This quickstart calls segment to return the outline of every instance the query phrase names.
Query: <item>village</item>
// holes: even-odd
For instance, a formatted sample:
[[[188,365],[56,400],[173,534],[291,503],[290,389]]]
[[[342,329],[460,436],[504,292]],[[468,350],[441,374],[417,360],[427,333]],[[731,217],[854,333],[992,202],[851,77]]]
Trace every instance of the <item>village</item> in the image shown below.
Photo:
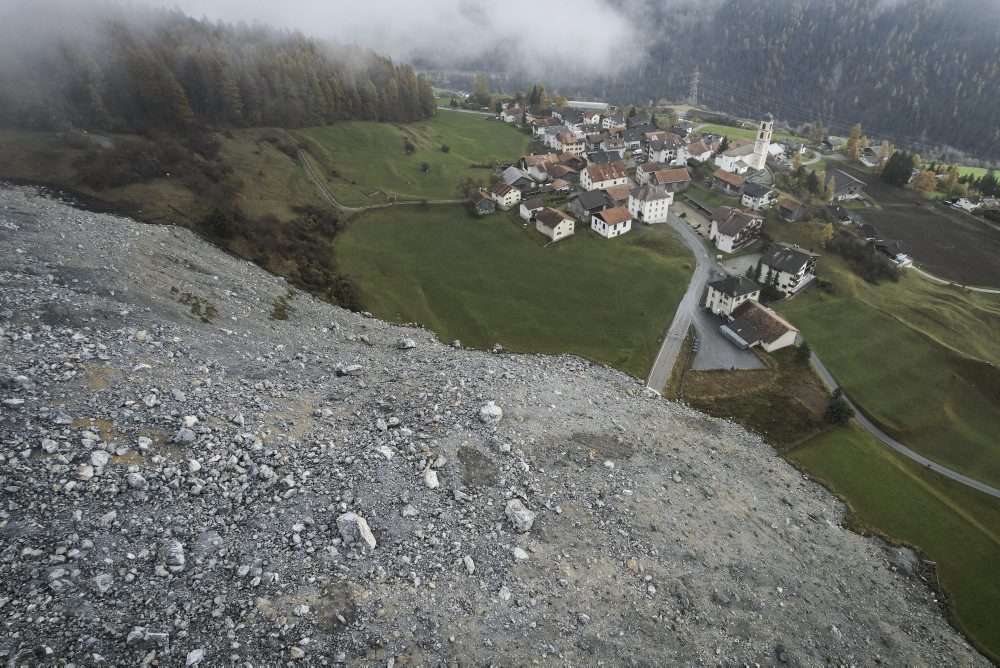
[[[693,287],[700,292],[699,304],[704,313],[718,317],[717,332],[741,352],[758,346],[769,353],[800,341],[798,330],[763,303],[792,297],[816,279],[817,252],[794,245],[763,240],[767,214],[795,222],[816,214],[815,207],[777,189],[774,174],[791,172],[794,164],[801,174],[804,155],[819,157],[804,144],[787,138],[774,142],[774,118],[768,113],[756,123],[753,140],[697,131],[695,123],[681,120],[666,129],[658,127],[656,116],[631,110],[627,113],[602,103],[568,102],[536,116],[515,102],[503,103],[496,120],[530,130],[536,150],[522,156],[517,164],[506,166],[491,187],[471,193],[470,207],[480,217],[517,208],[521,219],[554,244],[575,234],[579,225],[609,241],[629,233],[636,224],[688,226],[717,252],[709,281]],[[840,169],[831,169],[823,181],[823,216],[854,227],[869,245],[901,268],[913,264],[900,241],[880,238],[873,226],[857,221],[843,204],[863,202],[864,182]],[[878,146],[861,152],[861,164],[882,162]],[[815,150],[835,150],[833,137]],[[757,259],[754,263],[739,262],[742,255]]]

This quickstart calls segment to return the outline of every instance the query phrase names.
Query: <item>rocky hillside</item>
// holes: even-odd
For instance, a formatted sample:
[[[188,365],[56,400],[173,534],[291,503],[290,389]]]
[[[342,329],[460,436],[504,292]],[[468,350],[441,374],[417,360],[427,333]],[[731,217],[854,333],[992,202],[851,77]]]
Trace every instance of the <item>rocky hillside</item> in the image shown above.
[[[914,556],[839,527],[844,509],[831,495],[796,472],[758,438],[733,425],[645,394],[637,380],[576,358],[490,354],[442,344],[423,330],[396,327],[313,300],[283,282],[200,241],[189,232],[80,211],[26,189],[3,189],[0,196],[0,657],[8,664],[276,664],[291,660],[319,664],[495,664],[858,663],[986,663],[948,624],[934,594],[913,577]]]

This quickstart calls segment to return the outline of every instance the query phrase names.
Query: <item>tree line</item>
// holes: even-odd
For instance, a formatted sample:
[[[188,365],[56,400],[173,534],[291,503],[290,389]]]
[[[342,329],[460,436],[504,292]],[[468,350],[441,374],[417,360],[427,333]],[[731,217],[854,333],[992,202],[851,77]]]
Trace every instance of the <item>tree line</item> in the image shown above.
[[[64,126],[121,132],[161,128],[182,130],[196,127],[313,126],[346,119],[408,122],[433,116],[436,104],[431,85],[407,64],[398,65],[371,52],[355,53],[290,32],[195,20],[175,11],[144,13],[140,21],[124,10],[100,22],[94,40],[53,33],[43,47],[26,51],[0,49],[0,125],[33,129],[54,129]]]

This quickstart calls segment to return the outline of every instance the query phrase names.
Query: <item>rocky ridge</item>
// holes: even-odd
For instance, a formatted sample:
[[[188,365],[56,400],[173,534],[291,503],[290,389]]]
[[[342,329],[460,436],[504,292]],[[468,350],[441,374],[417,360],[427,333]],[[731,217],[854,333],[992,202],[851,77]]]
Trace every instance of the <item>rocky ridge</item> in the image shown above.
[[[279,279],[222,252],[182,230],[81,211],[27,188],[2,188],[0,200],[0,659],[9,664],[358,664],[758,664],[986,663],[947,622],[934,594],[911,576],[913,557],[839,526],[844,510],[834,497],[783,462],[768,445],[739,427],[649,395],[635,379],[574,357],[491,354],[443,344],[423,329],[399,327],[315,301]],[[272,320],[282,299],[289,319]]]

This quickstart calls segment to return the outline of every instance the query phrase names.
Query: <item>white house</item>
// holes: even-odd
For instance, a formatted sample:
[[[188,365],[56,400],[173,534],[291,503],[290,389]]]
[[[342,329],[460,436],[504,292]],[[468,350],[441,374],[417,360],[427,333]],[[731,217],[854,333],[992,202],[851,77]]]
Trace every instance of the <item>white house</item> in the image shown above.
[[[678,148],[674,162],[679,165],[686,164],[689,159],[701,163],[705,162],[711,158],[712,152],[711,148],[702,142],[698,141]]]
[[[498,208],[504,210],[508,210],[521,201],[521,191],[514,187],[503,182],[498,182],[492,186],[489,192],[490,197],[497,203]]]
[[[828,178],[833,180],[834,184],[834,201],[840,201],[861,198],[861,190],[865,187],[865,183],[841,170],[837,169],[833,169],[827,174]]]
[[[651,224],[666,222],[668,218],[669,208],[673,201],[673,193],[668,192],[662,187],[646,184],[630,190],[628,201],[628,210],[634,219]]]
[[[783,295],[787,297],[799,291],[815,278],[815,265],[820,256],[798,246],[785,243],[776,243],[771,245],[763,255],[760,261],[761,272],[759,280],[765,285],[771,285]]]
[[[738,275],[710,282],[707,287],[704,307],[717,315],[729,315],[745,301],[750,300],[758,300],[760,295],[760,286],[744,276]]]
[[[713,214],[710,230],[710,238],[720,250],[731,253],[759,238],[762,232],[764,219],[761,215],[731,208],[723,205]]]
[[[605,130],[622,129],[626,128],[626,121],[624,115],[620,113],[615,113],[602,118],[601,127]]]
[[[535,216],[536,229],[553,241],[557,241],[575,233],[575,221],[568,215],[556,209],[543,207]]]
[[[615,207],[600,211],[592,215],[591,220],[591,228],[606,238],[610,238],[622,235],[630,231],[632,222],[632,216],[626,207]]]
[[[506,123],[520,122],[523,118],[524,110],[519,106],[513,105],[507,107],[500,112],[500,119]]]
[[[778,315],[755,300],[746,300],[732,312],[732,321],[720,327],[720,332],[737,347],[744,350],[758,346],[769,352],[793,345],[796,339],[798,330]]]
[[[774,204],[777,200],[778,194],[775,190],[751,181],[745,181],[741,189],[741,203],[743,207],[758,211],[768,208]]]
[[[982,200],[978,197],[961,197],[951,202],[952,206],[966,210],[971,212],[983,206]]]
[[[526,221],[530,221],[537,213],[545,208],[545,203],[540,197],[528,200],[522,200],[519,209],[519,216]]]
[[[565,130],[564,132],[558,133],[553,141],[552,146],[555,150],[570,153],[575,155],[579,155],[585,152],[586,145],[584,141],[574,133]]]
[[[618,185],[628,184],[628,176],[624,164],[619,162],[602,164],[590,164],[580,172],[580,186],[586,190],[599,190]]]

